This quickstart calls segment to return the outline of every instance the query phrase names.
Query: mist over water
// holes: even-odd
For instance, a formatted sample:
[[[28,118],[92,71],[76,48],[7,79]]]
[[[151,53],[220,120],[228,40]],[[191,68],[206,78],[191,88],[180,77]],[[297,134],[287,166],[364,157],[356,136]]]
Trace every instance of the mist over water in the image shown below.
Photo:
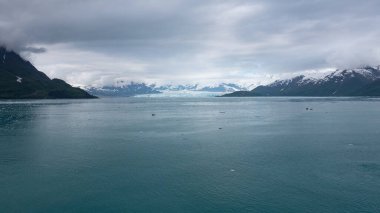
[[[380,129],[380,99],[353,98],[149,98],[113,98],[94,100],[0,101],[0,208],[2,212],[54,212],[58,210],[64,212],[281,212],[377,212],[380,208]]]

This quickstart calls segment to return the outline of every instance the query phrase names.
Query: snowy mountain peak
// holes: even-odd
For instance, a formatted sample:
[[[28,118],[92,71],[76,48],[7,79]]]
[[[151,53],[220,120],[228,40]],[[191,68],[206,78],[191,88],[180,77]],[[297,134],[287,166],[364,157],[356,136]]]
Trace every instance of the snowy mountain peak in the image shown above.
[[[113,96],[126,97],[144,94],[155,94],[160,93],[160,92],[154,89],[154,85],[149,86],[144,83],[128,82],[130,83],[123,81],[117,81],[114,85],[110,86],[96,87],[86,87],[85,90],[86,90],[90,93],[99,96]]]
[[[348,78],[354,78],[356,77],[366,79],[370,81],[376,80],[376,79],[380,78],[380,66],[373,67],[369,66],[364,66],[364,67],[352,69],[348,69],[338,70],[327,73],[320,75],[313,73],[313,75],[299,75],[289,79],[279,80],[267,85],[271,87],[278,86],[286,86],[295,84],[299,85],[314,84],[322,84],[322,83],[334,80],[336,82],[342,81]]]
[[[248,90],[247,88],[236,84],[230,83],[221,83],[212,85],[190,84],[185,84],[171,85],[173,84],[158,86],[154,84],[149,85],[144,83],[138,83],[131,81],[117,80],[113,85],[109,86],[95,87],[93,86],[85,87],[86,90],[92,94],[99,96],[131,96],[149,94],[156,94],[167,93],[172,95],[176,93],[186,94],[190,93],[194,96],[201,95],[205,95],[206,93],[219,94],[244,90]]]
[[[243,90],[247,90],[247,88],[231,83],[219,83],[221,84],[208,85],[192,84],[194,85],[189,84],[185,85],[165,85],[158,87],[156,87],[157,90],[162,91],[183,91],[185,90],[190,91],[194,91],[213,92],[231,92]]]
[[[241,92],[229,94],[226,96],[380,96],[380,71],[379,66],[375,67],[366,66],[361,68],[338,70],[332,71],[319,76],[315,75],[308,76],[306,75],[299,75],[295,77],[283,80],[278,80],[268,85],[256,87],[256,88],[249,92]]]

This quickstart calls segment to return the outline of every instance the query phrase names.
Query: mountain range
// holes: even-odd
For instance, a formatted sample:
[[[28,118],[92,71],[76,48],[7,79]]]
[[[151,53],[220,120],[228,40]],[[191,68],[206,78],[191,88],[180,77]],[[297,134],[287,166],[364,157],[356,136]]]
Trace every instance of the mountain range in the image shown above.
[[[111,86],[95,87],[85,87],[84,89],[91,94],[96,96],[107,97],[128,97],[137,95],[148,94],[156,94],[161,93],[161,92],[155,89],[154,85],[148,85],[144,83],[139,83],[133,82],[127,83],[123,81],[118,81],[115,85]]]
[[[234,97],[257,96],[325,96],[380,96],[380,66],[374,67],[366,66],[355,69],[350,69],[338,70],[320,77],[308,77],[304,75],[300,75],[293,78],[282,80],[278,80],[270,84],[263,86],[259,86],[250,91],[239,91],[223,95],[223,97]]]
[[[126,97],[139,95],[154,94],[180,92],[193,92],[193,94],[197,92],[222,93],[229,93],[237,91],[246,90],[246,88],[236,84],[228,83],[222,83],[214,85],[205,85],[201,86],[200,84],[172,85],[165,85],[157,86],[154,84],[149,85],[144,83],[118,81],[113,85],[109,86],[97,87],[85,87],[84,89],[93,95],[99,96]]]
[[[65,98],[69,99],[90,98],[96,98],[96,97],[79,88],[72,87],[64,81],[59,79],[51,79],[42,72],[38,71],[30,62],[24,59],[14,51],[10,51],[3,47],[0,47],[0,99],[50,99]]]
[[[86,87],[82,89],[74,87],[59,79],[51,79],[42,72],[38,71],[30,62],[24,59],[14,51],[10,51],[3,47],[0,47],[0,99],[45,99],[68,98],[95,98],[95,96],[120,96],[125,97],[139,95],[182,92],[195,94],[196,93],[220,94],[229,93],[221,96],[227,97],[264,96],[380,96],[380,66],[375,67],[367,66],[361,68],[337,70],[333,72],[317,77],[302,75],[287,79],[281,80],[277,80],[267,85],[259,86],[250,91],[248,86],[246,87],[231,83],[222,83],[214,85],[202,85],[198,84],[178,85],[163,85],[159,86],[142,83],[118,81],[114,85],[99,87]]]

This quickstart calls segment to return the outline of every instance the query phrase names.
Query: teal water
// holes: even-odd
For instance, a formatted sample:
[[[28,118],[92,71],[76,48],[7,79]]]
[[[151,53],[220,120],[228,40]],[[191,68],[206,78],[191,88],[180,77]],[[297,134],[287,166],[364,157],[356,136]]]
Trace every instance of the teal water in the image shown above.
[[[380,99],[335,98],[120,98],[92,100],[8,101],[0,102],[0,212],[282,212],[380,212]],[[307,112],[306,107],[313,108]]]

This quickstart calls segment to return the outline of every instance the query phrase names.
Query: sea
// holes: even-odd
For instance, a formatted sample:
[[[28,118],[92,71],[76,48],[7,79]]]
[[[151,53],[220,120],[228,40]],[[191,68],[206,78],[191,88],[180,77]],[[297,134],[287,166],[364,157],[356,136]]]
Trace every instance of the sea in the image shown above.
[[[195,97],[170,98],[160,97],[132,97],[128,98],[104,98],[93,100],[40,100],[0,101],[0,212],[163,212],[167,213],[194,212],[232,212],[285,213],[366,212],[371,213],[380,212],[380,98],[330,98],[274,97],[241,98]]]

